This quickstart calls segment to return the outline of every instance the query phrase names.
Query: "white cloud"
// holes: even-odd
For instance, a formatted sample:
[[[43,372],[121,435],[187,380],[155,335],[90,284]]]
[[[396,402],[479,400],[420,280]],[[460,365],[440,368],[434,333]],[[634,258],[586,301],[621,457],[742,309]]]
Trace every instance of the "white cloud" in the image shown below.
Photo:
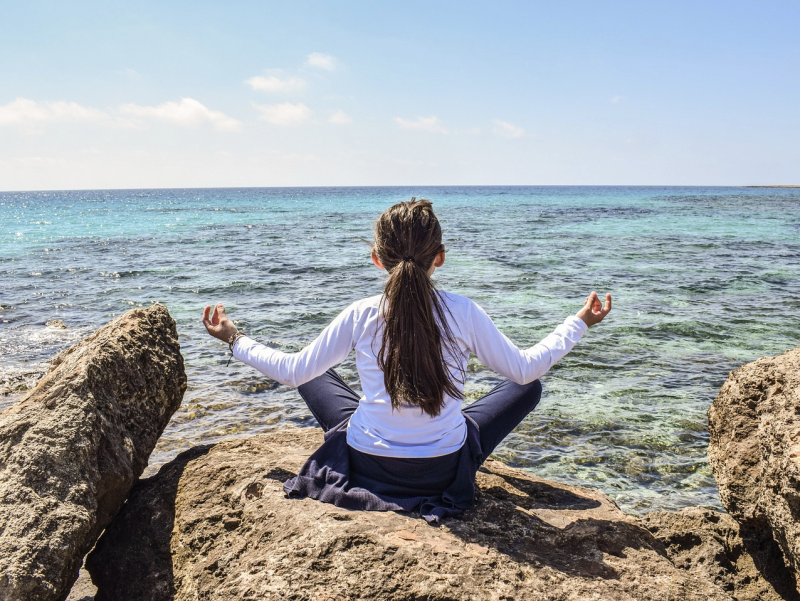
[[[5,105],[0,105],[0,125],[27,125],[45,122],[82,122],[91,121],[96,122],[108,119],[108,114],[98,109],[82,106],[75,102],[49,101],[39,102],[22,98],[18,98]]]
[[[400,127],[407,129],[412,129],[431,133],[448,134],[447,130],[436,116],[431,116],[427,117],[419,117],[414,120],[406,119],[399,117],[395,117],[394,120]]]
[[[617,96],[612,97],[611,100],[612,103],[617,103],[624,99],[624,97],[622,96],[617,95]]]
[[[296,77],[281,78],[272,74],[271,76],[254,76],[244,81],[254,90],[275,93],[289,93],[305,89],[306,83],[302,78]]]
[[[293,104],[289,102],[275,105],[253,105],[260,113],[259,119],[275,125],[288,126],[300,125],[309,121],[312,116],[312,111],[303,103]]]
[[[331,124],[346,125],[351,124],[353,120],[351,116],[344,112],[343,110],[339,109],[330,116],[328,120]]]
[[[321,53],[310,53],[307,58],[306,64],[310,66],[321,68],[332,72],[336,66],[336,58],[330,55]]]
[[[492,132],[496,135],[509,138],[518,138],[525,135],[524,129],[509,122],[498,120],[494,120],[494,125]]]
[[[28,125],[49,122],[91,122],[113,127],[124,128],[136,127],[142,119],[153,119],[182,126],[194,126],[207,123],[222,131],[231,131],[241,128],[241,122],[218,111],[211,110],[196,100],[189,98],[183,98],[178,102],[166,102],[157,106],[142,106],[131,103],[122,105],[116,109],[104,110],[83,106],[75,102],[55,101],[38,102],[21,98],[0,107],[0,125]]]
[[[241,122],[219,111],[211,110],[198,101],[190,98],[183,98],[177,102],[171,101],[155,106],[144,106],[133,104],[125,104],[120,107],[120,112],[125,115],[137,118],[153,119],[187,127],[195,126],[207,123],[212,125],[215,129],[223,131],[232,131],[241,128]]]

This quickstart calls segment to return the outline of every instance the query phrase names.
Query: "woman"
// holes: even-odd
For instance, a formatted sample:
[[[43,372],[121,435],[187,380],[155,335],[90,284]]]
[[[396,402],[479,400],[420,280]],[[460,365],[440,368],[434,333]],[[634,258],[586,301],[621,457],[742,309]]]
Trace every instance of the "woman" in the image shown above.
[[[580,340],[590,326],[602,321],[611,309],[611,295],[606,295],[605,307],[593,291],[577,315],[569,317],[539,344],[522,351],[499,332],[487,314],[469,298],[436,290],[430,276],[446,262],[441,229],[428,200],[413,200],[393,205],[381,215],[375,227],[372,262],[389,273],[383,294],[356,302],[342,312],[313,342],[298,353],[286,354],[260,344],[237,331],[220,304],[204,309],[203,322],[211,335],[230,344],[233,356],[281,383],[296,387],[326,434],[325,443],[309,459],[297,477],[285,482],[284,489],[290,497],[309,497],[353,509],[415,511],[430,521],[459,514],[473,502],[475,472],[486,458],[539,402],[542,388],[539,379]],[[462,411],[463,387],[470,351],[486,365],[508,379]],[[331,369],[354,350],[364,396],[360,397]]]

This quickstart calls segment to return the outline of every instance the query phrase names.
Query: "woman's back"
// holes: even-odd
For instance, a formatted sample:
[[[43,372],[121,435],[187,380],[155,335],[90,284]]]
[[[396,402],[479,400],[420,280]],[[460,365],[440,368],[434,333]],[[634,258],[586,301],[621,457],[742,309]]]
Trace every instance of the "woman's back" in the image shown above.
[[[439,415],[431,416],[420,407],[406,404],[393,408],[390,396],[386,389],[383,371],[378,364],[377,356],[383,331],[383,321],[380,316],[382,295],[378,295],[355,303],[349,308],[354,314],[353,342],[356,364],[363,392],[363,396],[349,423],[347,439],[350,446],[365,453],[391,457],[433,457],[456,452],[463,445],[466,435],[465,419],[461,413],[461,400],[445,393]],[[470,337],[469,299],[448,293],[439,293],[446,310],[446,318],[454,335],[452,348],[443,351],[453,381],[461,392],[468,358],[471,350]],[[454,357],[451,351],[458,351]]]

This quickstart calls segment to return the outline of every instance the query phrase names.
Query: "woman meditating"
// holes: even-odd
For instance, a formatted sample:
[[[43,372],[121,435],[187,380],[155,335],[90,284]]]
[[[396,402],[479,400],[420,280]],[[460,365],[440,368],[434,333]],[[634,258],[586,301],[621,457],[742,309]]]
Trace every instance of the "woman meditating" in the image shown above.
[[[325,433],[325,443],[310,457],[297,476],[283,484],[289,497],[310,497],[350,509],[417,512],[430,522],[459,514],[473,503],[476,470],[495,448],[537,406],[543,389],[538,379],[573,348],[590,326],[601,322],[611,309],[610,294],[603,305],[593,291],[577,315],[569,317],[541,342],[522,351],[500,332],[482,308],[466,297],[436,290],[430,276],[446,262],[441,227],[428,200],[413,200],[393,205],[381,215],[375,227],[372,262],[389,273],[383,294],[357,301],[337,316],[310,345],[292,355],[264,346],[242,334],[228,318],[222,305],[204,308],[203,322],[211,335],[230,344],[233,356],[282,384],[296,387]],[[464,380],[470,351],[487,366],[507,379],[483,397],[462,409]],[[354,351],[363,394],[360,398],[332,368]]]

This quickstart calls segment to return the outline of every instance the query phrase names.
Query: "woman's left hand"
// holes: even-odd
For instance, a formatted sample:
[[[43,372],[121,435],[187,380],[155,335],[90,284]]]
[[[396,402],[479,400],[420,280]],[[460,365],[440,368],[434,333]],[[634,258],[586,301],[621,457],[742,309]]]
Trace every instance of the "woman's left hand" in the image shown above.
[[[221,303],[216,303],[212,314],[210,306],[206,306],[203,312],[203,316],[202,321],[210,335],[227,343],[238,330],[231,320],[227,317],[224,307]]]

